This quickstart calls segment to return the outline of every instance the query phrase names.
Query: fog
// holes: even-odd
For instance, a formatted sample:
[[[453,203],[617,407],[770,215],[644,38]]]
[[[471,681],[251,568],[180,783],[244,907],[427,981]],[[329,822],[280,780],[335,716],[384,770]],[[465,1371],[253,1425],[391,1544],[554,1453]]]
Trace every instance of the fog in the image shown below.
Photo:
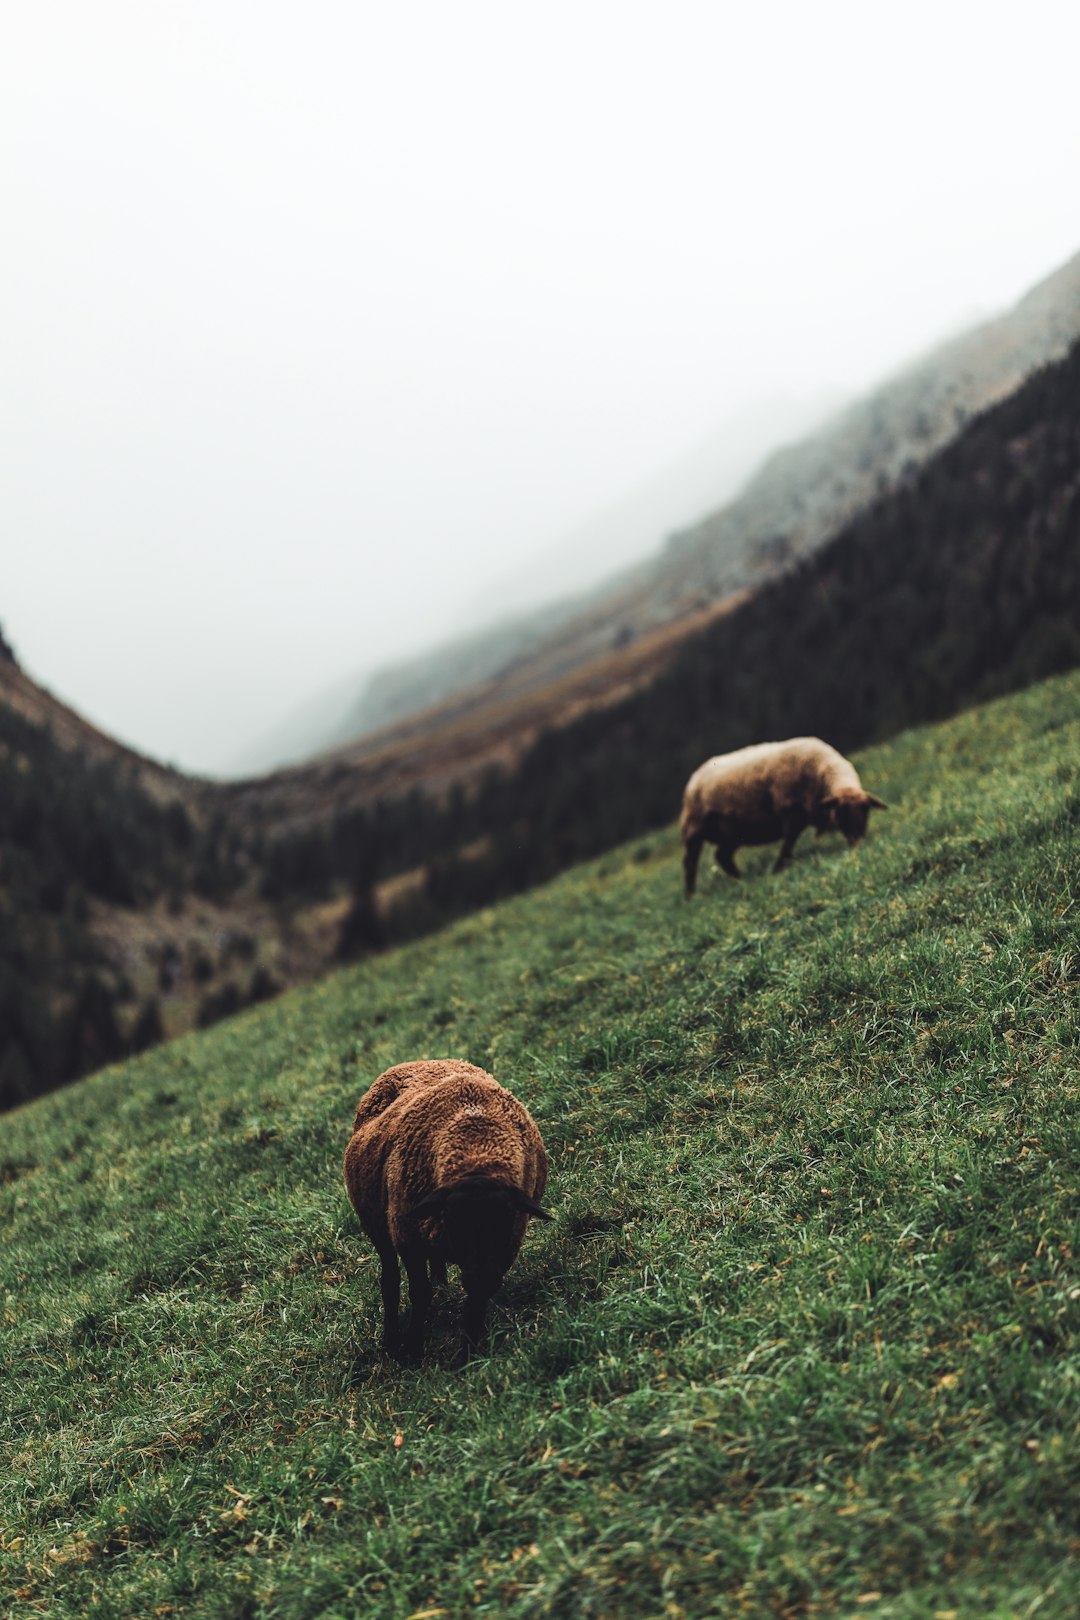
[[[566,540],[763,402],[853,395],[963,323],[1008,305],[1080,246],[1074,10],[1063,4],[771,5],[459,4],[50,3],[10,9],[0,70],[3,343],[0,622],[28,671],[95,721],[153,755],[199,770],[229,770],[248,744],[315,692],[464,630],[525,577],[557,592]]]

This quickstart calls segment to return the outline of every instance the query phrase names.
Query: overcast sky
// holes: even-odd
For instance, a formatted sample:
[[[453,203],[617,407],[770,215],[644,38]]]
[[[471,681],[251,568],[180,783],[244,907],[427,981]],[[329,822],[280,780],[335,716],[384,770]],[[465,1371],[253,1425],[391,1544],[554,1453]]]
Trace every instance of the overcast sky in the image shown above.
[[[1080,247],[1080,128],[1075,79],[1080,27],[1073,2],[894,4],[447,0],[292,0],[39,0],[6,9],[1,75],[0,622],[30,673],[122,739],[190,768],[220,769],[318,689],[470,627],[470,607],[490,585],[693,447],[745,402],[859,390],[963,323],[1006,306]]]

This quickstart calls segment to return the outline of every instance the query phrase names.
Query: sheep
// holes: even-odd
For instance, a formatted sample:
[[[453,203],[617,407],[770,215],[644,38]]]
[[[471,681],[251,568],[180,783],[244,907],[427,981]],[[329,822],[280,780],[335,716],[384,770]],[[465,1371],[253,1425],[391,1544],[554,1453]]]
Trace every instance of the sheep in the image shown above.
[[[888,808],[880,798],[864,791],[854,766],[831,746],[817,738],[803,737],[780,742],[761,743],[706,760],[691,776],[684,791],[681,820],[684,855],[685,894],[688,899],[693,895],[701,846],[707,840],[715,845],[715,860],[732,879],[740,876],[732,857],[742,845],[758,845],[784,839],[774,870],[779,871],[786,865],[801,831],[813,824],[819,836],[830,829],[842,831],[852,849],[866,833],[869,810]]]
[[[484,1344],[486,1308],[520,1249],[529,1217],[550,1221],[552,1215],[539,1204],[547,1181],[547,1158],[539,1130],[525,1107],[481,1068],[459,1060],[422,1060],[396,1065],[381,1075],[359,1101],[343,1171],[349,1198],[380,1259],[384,1320],[383,1349],[409,1362],[420,1360],[434,1282],[445,1282],[447,1263],[459,1266],[465,1292],[460,1360],[465,1361]],[[409,1282],[410,1314],[404,1335],[399,1325],[400,1255]]]

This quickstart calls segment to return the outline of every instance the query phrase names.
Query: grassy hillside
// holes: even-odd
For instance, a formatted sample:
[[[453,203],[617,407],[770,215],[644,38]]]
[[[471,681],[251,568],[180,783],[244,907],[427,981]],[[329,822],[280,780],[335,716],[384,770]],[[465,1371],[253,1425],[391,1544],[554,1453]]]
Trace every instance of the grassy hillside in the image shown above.
[[[1078,1112],[1080,677],[1073,674],[862,756],[863,781],[893,804],[854,859],[833,840],[804,840],[788,873],[768,875],[771,852],[749,852],[742,886],[710,873],[693,905],[682,903],[675,832],[659,832],[445,931],[10,1114],[0,1150],[4,1356],[0,1594],[5,1612],[62,1616],[703,1616],[708,1615],[1067,1616],[1080,1606],[1080,1118]],[[452,1373],[454,1310],[443,1298],[426,1363],[408,1371],[379,1359],[376,1266],[344,1200],[339,1166],[355,1098],[385,1066],[410,1056],[467,1055],[513,1086],[539,1119],[552,1157],[551,1226],[533,1229],[493,1313],[492,1355]]]

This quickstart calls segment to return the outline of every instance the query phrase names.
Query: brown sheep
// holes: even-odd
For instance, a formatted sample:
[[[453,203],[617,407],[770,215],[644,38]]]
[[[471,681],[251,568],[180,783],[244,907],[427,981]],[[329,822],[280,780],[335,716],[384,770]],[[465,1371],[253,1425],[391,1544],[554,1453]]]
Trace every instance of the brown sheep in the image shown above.
[[[866,833],[869,810],[888,808],[878,797],[864,791],[854,766],[831,746],[816,738],[807,737],[754,745],[706,760],[691,776],[684,791],[681,822],[684,851],[685,890],[687,898],[693,895],[702,842],[714,843],[716,861],[733,879],[740,876],[732,858],[739,847],[784,840],[774,870],[781,870],[790,859],[795,842],[806,827],[812,824],[819,834],[835,829],[843,833],[852,849]]]
[[[539,1203],[547,1180],[547,1159],[540,1132],[526,1108],[484,1070],[459,1060],[423,1060],[394,1066],[379,1077],[360,1101],[344,1163],[345,1183],[354,1209],[380,1257],[385,1349],[412,1362],[422,1356],[426,1321],[435,1282],[446,1282],[446,1264],[459,1266],[466,1296],[462,1319],[462,1361],[483,1344],[487,1305],[519,1251],[529,1217],[552,1219]],[[400,1256],[409,1279],[410,1315],[404,1336],[399,1325]]]

